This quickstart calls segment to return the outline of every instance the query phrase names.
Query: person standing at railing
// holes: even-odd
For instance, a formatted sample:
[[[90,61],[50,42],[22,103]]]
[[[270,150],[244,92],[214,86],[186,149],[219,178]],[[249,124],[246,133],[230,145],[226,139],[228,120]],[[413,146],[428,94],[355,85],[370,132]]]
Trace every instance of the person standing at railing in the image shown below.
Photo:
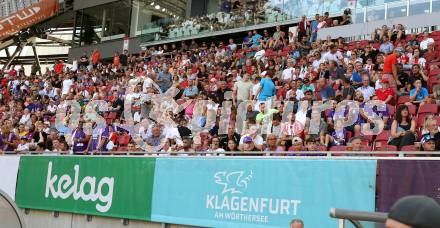
[[[436,228],[440,227],[440,205],[433,199],[426,196],[408,196],[398,200],[392,207],[388,215],[385,226],[387,228]]]
[[[300,41],[304,38],[303,37],[307,36],[308,23],[306,19],[306,17],[307,16],[303,15],[300,22],[298,24],[298,33],[297,38],[298,36],[298,41]]]

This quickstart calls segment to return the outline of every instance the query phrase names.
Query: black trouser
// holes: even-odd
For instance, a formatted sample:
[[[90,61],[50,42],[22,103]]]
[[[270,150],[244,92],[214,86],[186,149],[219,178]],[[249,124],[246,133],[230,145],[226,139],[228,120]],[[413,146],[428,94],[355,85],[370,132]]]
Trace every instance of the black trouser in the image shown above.
[[[405,135],[397,138],[392,139],[389,143],[389,145],[393,145],[397,147],[399,151],[403,146],[411,145],[414,145],[415,139],[416,141],[415,135],[411,132],[407,132]]]

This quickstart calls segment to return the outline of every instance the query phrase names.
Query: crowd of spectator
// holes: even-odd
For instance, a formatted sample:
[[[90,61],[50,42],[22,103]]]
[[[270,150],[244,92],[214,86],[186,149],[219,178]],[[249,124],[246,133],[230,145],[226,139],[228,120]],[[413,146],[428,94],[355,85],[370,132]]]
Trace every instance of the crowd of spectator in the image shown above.
[[[116,53],[111,61],[102,60],[98,49],[84,55],[68,66],[61,60],[41,75],[13,67],[0,75],[1,81],[0,121],[1,125],[0,151],[10,153],[26,151],[45,152],[72,152],[76,154],[109,153],[116,151],[144,151],[134,139],[133,133],[119,126],[131,119],[136,124],[149,117],[157,104],[151,101],[152,96],[174,89],[179,91],[174,97],[176,103],[186,105],[180,112],[171,114],[175,127],[156,123],[134,133],[155,150],[150,152],[212,152],[235,151],[242,153],[249,151],[316,151],[335,150],[370,151],[415,150],[434,151],[440,148],[438,98],[438,84],[440,53],[438,49],[438,33],[406,34],[399,24],[395,30],[379,29],[369,41],[346,43],[343,38],[317,40],[313,28],[325,21],[318,14],[316,20],[300,22],[304,29],[299,29],[297,36],[291,37],[279,25],[271,35],[266,30],[260,35],[258,30],[250,31],[239,43],[231,39],[227,42],[211,43],[193,41],[189,44],[182,42],[154,47],[136,55],[124,50],[122,54]],[[70,130],[68,124],[74,111],[66,104],[67,100],[76,100],[83,111],[90,101],[102,100],[109,104],[108,110],[96,110],[106,121],[105,128],[86,133],[83,126],[91,122],[81,114],[78,126]],[[361,108],[354,124],[341,128],[339,119],[349,116],[348,109],[337,111],[335,106],[344,101],[356,101]],[[377,135],[368,135],[361,129],[364,123],[373,123],[370,117],[373,112],[384,120],[384,130]],[[320,101],[329,104],[331,108],[320,113],[318,131],[311,131],[312,119],[312,104]],[[220,130],[228,100],[232,103],[225,133]],[[381,101],[387,104],[385,110],[369,109],[365,104],[369,101]],[[206,127],[213,112],[215,116],[213,126],[200,133],[195,133],[193,126]],[[124,102],[128,99],[132,101],[130,106],[132,118],[126,118]],[[66,115],[59,125],[55,125],[59,110]],[[201,108],[196,103],[204,100],[211,102]],[[240,119],[238,113],[245,111],[245,118]],[[239,121],[243,122],[241,132],[237,127]],[[135,89],[129,91],[128,87],[133,84]],[[262,130],[263,125],[271,128]]]

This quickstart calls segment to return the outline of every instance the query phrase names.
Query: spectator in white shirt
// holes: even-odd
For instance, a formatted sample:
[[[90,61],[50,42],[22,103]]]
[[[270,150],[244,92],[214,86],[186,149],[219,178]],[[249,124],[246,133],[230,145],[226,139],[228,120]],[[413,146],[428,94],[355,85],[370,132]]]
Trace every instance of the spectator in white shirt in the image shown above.
[[[27,124],[30,119],[31,115],[30,110],[26,108],[25,110],[24,108],[23,114],[20,119],[19,123],[22,124]]]
[[[424,38],[420,43],[420,49],[423,51],[428,49],[428,44],[433,43],[435,42],[433,38],[430,38],[428,32],[426,32],[423,34],[423,38]]]
[[[304,98],[304,94],[302,90],[297,88],[297,84],[296,82],[292,82],[290,86],[291,88],[286,94],[286,99],[291,100],[289,99],[293,98],[299,101],[303,99]]]
[[[332,44],[329,46],[329,50],[328,52],[324,54],[323,59],[328,62],[333,61],[331,60],[338,62],[336,63],[341,64],[341,60],[343,59],[342,53],[338,51],[336,45]]]
[[[294,80],[293,75],[295,69],[294,66],[294,60],[292,59],[288,59],[287,62],[287,68],[283,70],[282,75],[282,79],[285,81],[289,81]]]
[[[371,100],[370,99],[374,94],[375,96],[375,90],[374,88],[370,86],[370,82],[369,77],[367,73],[364,73],[362,77],[362,86],[356,90],[362,92],[365,101]]]
[[[229,38],[229,43],[228,47],[230,51],[235,51],[237,48],[237,46],[234,42],[232,38],[230,40]]]
[[[72,80],[70,74],[67,74],[65,79],[63,80],[62,85],[62,95],[67,95],[69,93],[70,89],[70,88],[73,84],[74,83],[73,78]]]

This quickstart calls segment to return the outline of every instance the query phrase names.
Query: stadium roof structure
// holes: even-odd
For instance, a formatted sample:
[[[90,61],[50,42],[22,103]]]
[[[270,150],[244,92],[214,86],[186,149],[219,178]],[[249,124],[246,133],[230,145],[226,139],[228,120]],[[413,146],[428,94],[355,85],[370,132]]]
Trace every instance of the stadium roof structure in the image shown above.
[[[2,70],[8,69],[11,65],[30,65],[36,61],[39,66],[41,63],[49,62],[53,63],[54,60],[67,60],[67,51],[60,51],[50,54],[50,51],[45,51],[49,48],[70,47],[72,43],[72,36],[74,29],[74,20],[73,1],[55,0],[25,0],[19,1],[11,0],[0,3],[0,14],[2,21],[9,21],[9,27],[7,23],[0,31],[0,51],[4,50],[4,54],[0,56],[0,65],[2,65]],[[55,4],[55,9],[49,12],[45,10],[46,4]],[[32,15],[36,18],[26,17],[29,21],[21,20],[20,15]],[[12,3],[12,11],[3,11],[5,3],[10,10]],[[23,3],[18,6],[18,2]]]

